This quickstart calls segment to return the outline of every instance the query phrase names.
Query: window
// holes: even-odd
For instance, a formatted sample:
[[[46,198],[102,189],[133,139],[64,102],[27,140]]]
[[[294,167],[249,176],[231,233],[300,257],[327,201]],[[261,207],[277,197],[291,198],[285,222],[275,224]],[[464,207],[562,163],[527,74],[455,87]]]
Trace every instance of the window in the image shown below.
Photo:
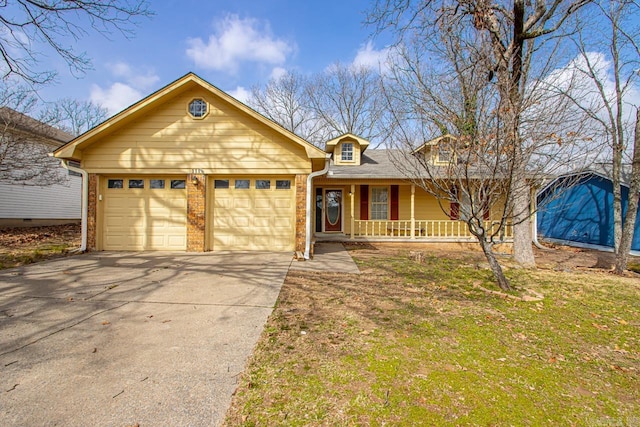
[[[142,179],[130,179],[128,185],[129,188],[132,189],[140,189],[144,188],[144,180]]]
[[[438,147],[438,162],[443,163],[450,163],[452,159],[452,155],[450,147],[447,145],[441,145],[439,146]]]
[[[159,179],[151,179],[150,182],[150,188],[153,189],[164,189],[165,187],[165,180]]]
[[[240,180],[235,180],[235,188],[238,189],[249,189],[250,187],[250,180],[246,179],[238,179]]]
[[[255,183],[255,188],[258,189],[269,189],[270,187],[270,180],[256,180]]]
[[[289,180],[276,180],[276,189],[290,189],[291,187],[291,181]]]
[[[108,188],[111,189],[122,189],[123,187],[123,180],[121,179],[109,179],[108,182]]]
[[[171,180],[171,189],[185,189],[186,187],[186,181],[182,179],[180,180]]]
[[[371,187],[371,220],[388,220],[388,187]]]
[[[344,161],[353,161],[353,143],[349,143],[343,142],[341,148],[341,160]]]
[[[219,189],[228,189],[229,187],[229,180],[214,180],[214,188]]]
[[[194,99],[189,105],[189,112],[192,117],[197,118],[203,118],[207,113],[207,104],[204,100],[200,99]]]

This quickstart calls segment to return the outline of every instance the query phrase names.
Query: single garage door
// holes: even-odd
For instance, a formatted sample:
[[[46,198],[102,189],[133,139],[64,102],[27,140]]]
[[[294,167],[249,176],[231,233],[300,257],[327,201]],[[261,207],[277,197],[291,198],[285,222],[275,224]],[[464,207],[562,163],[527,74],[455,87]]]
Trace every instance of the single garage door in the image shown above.
[[[102,180],[102,194],[103,224],[103,250],[163,250],[168,251],[177,250],[186,251],[187,194],[185,176],[175,177],[109,177]]]
[[[295,194],[294,177],[280,177],[276,178],[262,177],[229,177],[212,179],[210,186],[212,193],[211,201],[212,209],[211,245],[213,250],[258,250],[293,251],[295,246]]]

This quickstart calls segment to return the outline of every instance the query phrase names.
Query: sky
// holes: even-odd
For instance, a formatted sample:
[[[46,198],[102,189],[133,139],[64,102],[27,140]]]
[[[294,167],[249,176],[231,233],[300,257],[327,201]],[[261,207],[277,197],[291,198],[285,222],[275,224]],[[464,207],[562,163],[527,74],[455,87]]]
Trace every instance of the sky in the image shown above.
[[[376,62],[384,52],[385,45],[382,39],[371,40],[373,29],[364,25],[365,14],[372,2],[367,0],[346,0],[300,1],[278,0],[261,1],[243,0],[227,1],[213,0],[157,0],[149,2],[156,16],[139,19],[135,35],[129,40],[116,33],[107,38],[93,32],[73,46],[78,51],[85,52],[92,61],[93,69],[80,76],[74,76],[62,61],[50,56],[50,62],[42,65],[56,69],[58,73],[57,83],[39,90],[44,101],[52,101],[64,97],[93,101],[102,105],[114,114],[189,72],[193,72],[223,90],[244,102],[252,86],[265,84],[269,79],[291,70],[303,73],[316,73],[338,61],[345,64]]]

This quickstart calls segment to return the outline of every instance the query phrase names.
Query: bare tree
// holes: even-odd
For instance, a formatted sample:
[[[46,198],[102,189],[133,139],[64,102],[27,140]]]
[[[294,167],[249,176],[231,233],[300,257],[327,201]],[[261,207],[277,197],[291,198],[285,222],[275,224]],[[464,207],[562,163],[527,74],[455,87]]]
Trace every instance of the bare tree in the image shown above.
[[[514,223],[513,185],[516,179],[518,161],[513,144],[504,143],[509,122],[505,121],[496,80],[488,78],[487,71],[492,63],[492,52],[486,44],[478,41],[472,28],[461,31],[446,16],[440,20],[441,30],[417,42],[407,42],[399,49],[389,73],[383,81],[383,94],[387,104],[383,122],[388,132],[386,142],[393,149],[395,165],[412,181],[437,199],[444,213],[454,220],[463,220],[483,251],[499,286],[506,290],[510,287],[494,252],[494,246],[504,241]],[[549,91],[540,90],[535,84],[526,94],[526,107],[523,111],[521,132],[529,161],[525,177],[528,182],[541,180],[555,170],[566,168],[568,162],[586,158],[586,150],[575,142],[575,136],[565,129],[578,127],[581,117],[566,107],[571,103]],[[548,106],[555,107],[554,114],[550,114]]]
[[[281,77],[270,80],[264,88],[256,86],[252,89],[251,97],[248,102],[254,109],[285,128],[321,148],[329,138],[328,129],[325,122],[316,117],[311,107],[307,96],[309,81],[301,74],[294,72],[289,72]]]
[[[369,23],[376,26],[378,31],[390,30],[398,36],[400,42],[429,43],[440,39],[432,35],[453,29],[464,33],[469,31],[483,48],[478,50],[489,54],[486,72],[487,80],[496,80],[494,89],[497,95],[501,127],[499,152],[509,152],[512,159],[512,178],[509,186],[511,209],[514,225],[514,257],[523,266],[536,266],[531,243],[532,239],[530,218],[531,212],[531,187],[527,168],[531,162],[533,153],[537,151],[537,144],[523,135],[523,113],[528,107],[526,93],[536,93],[529,86],[536,81],[535,76],[542,76],[549,71],[551,62],[567,20],[586,4],[588,0],[563,1],[559,0],[527,2],[520,0],[490,2],[486,0],[470,2],[455,0],[378,0],[367,18]]]
[[[335,137],[345,133],[352,133],[373,141],[380,136],[379,120],[381,115],[382,105],[380,94],[380,75],[377,70],[369,67],[357,65],[346,65],[335,63],[323,72],[315,76],[307,87],[307,95],[315,117],[325,123],[330,131],[330,137]]]
[[[71,98],[63,98],[46,106],[40,114],[39,120],[73,135],[77,136],[89,130],[104,121],[108,116],[108,110],[101,106],[90,101],[82,101]]]
[[[640,177],[638,130],[637,114],[638,102],[633,95],[639,90],[637,84],[640,79],[637,71],[640,66],[640,25],[636,22],[640,6],[634,1],[626,0],[595,1],[594,12],[582,30],[573,37],[579,55],[568,70],[571,74],[571,79],[579,83],[567,86],[565,77],[557,82],[550,81],[553,90],[570,99],[579,110],[588,115],[592,126],[609,148],[606,152],[606,159],[611,165],[611,176],[613,187],[614,246],[616,257],[614,271],[619,274],[625,270],[635,228]],[[624,217],[622,205],[623,164],[627,159],[632,159],[628,209]],[[635,140],[633,136],[634,118],[636,131]]]
[[[44,60],[45,51],[49,51],[63,59],[73,72],[81,73],[90,68],[90,61],[84,52],[77,52],[72,45],[88,34],[90,30],[106,35],[118,32],[126,37],[130,37],[137,18],[152,15],[146,0],[106,0],[102,1],[86,0],[53,1],[35,0],[4,0],[0,5],[0,73],[5,77],[19,77],[30,83],[39,84],[50,82],[56,74],[53,70],[39,70],[39,66]]]
[[[3,86],[0,90],[0,119],[0,179],[15,182],[20,182],[26,185],[49,185],[66,181],[68,175],[61,173],[58,161],[48,156],[49,153],[71,139],[72,136],[31,117],[26,113],[33,113],[38,105],[37,98],[29,89]]]

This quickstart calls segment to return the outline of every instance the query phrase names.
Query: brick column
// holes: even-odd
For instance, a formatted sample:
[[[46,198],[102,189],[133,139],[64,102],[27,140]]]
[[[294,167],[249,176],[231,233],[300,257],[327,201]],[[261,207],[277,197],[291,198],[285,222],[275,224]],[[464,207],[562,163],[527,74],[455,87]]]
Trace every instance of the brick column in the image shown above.
[[[295,250],[298,251],[304,252],[306,241],[306,208],[307,210],[306,201],[306,193],[308,189],[306,187],[307,175],[296,175],[295,181],[296,193],[296,212],[295,216],[296,220],[295,239]]]
[[[206,218],[205,214],[206,208],[206,175],[202,174],[189,174],[187,177],[186,189],[187,187],[187,252],[205,252],[205,228]],[[194,177],[197,178],[197,184],[194,184]]]
[[[97,233],[98,191],[98,178],[97,174],[89,174],[88,185],[88,202],[87,225],[87,251],[96,250]]]

